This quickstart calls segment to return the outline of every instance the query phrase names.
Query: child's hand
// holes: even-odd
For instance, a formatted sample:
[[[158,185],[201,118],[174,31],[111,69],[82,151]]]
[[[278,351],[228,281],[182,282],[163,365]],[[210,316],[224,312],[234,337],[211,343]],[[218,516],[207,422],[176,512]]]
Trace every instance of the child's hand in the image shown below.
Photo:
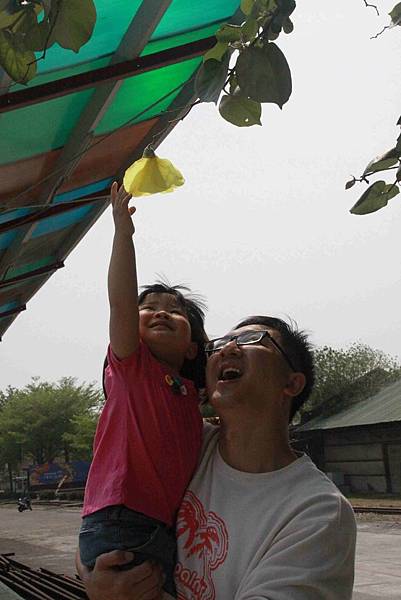
[[[113,213],[113,216],[116,232],[125,233],[130,236],[132,236],[135,230],[132,217],[136,210],[135,206],[129,207],[128,204],[132,197],[131,194],[127,193],[122,184],[119,189],[117,182],[113,182],[111,189],[111,195],[110,195]]]

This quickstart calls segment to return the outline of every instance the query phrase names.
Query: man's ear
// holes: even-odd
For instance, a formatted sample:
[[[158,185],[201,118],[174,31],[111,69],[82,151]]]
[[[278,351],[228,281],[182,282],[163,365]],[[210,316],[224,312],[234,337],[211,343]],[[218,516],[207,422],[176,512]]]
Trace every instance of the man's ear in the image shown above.
[[[185,358],[189,360],[191,360],[195,359],[198,353],[198,344],[195,342],[191,342],[185,355]]]
[[[301,393],[305,386],[306,382],[306,378],[304,374],[300,372],[294,372],[290,373],[285,389],[286,394],[292,397],[296,397]]]

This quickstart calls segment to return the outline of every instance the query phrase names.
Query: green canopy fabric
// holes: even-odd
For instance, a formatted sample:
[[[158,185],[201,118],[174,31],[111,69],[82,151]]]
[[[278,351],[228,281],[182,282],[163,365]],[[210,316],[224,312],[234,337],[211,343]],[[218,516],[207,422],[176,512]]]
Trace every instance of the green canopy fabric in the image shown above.
[[[204,54],[215,42],[214,34],[222,22],[237,22],[240,17],[239,0],[204,0],[200,3],[190,3],[186,0],[95,0],[97,15],[95,30],[90,40],[76,53],[55,45],[48,49],[45,59],[38,62],[38,74],[27,86],[17,85],[6,87],[7,77],[0,71],[0,167],[0,339],[19,313],[26,309],[26,303],[55,271],[64,266],[64,260],[108,205],[108,188],[142,152],[150,142],[156,147],[174,127],[174,120],[184,115],[195,99],[193,81]]]

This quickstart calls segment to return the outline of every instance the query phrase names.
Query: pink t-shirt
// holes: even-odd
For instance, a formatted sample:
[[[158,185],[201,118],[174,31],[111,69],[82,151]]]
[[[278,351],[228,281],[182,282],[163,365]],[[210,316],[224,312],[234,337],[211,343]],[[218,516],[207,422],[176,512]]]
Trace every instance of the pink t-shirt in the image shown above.
[[[175,393],[165,378],[171,373],[153,357],[146,345],[141,342],[137,351],[128,358],[117,360],[109,346],[105,382],[107,399],[99,420],[95,437],[93,458],[86,486],[83,512],[85,516],[108,506],[122,504],[131,509],[172,525],[183,496],[197,464],[201,445],[202,431],[202,420],[199,409],[199,398],[194,385],[190,380],[182,379],[188,394]]]

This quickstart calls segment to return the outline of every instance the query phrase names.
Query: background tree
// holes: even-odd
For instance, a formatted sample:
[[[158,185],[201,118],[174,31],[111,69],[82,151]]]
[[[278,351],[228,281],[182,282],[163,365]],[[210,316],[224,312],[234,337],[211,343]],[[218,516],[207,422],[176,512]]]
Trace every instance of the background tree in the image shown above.
[[[63,440],[70,450],[70,460],[78,459],[91,461],[92,455],[93,440],[96,428],[98,417],[98,410],[93,410],[85,413],[77,414],[73,416],[70,422],[71,430],[67,431],[63,434]]]
[[[0,411],[0,441],[4,450],[0,455],[3,465],[10,462],[14,465],[25,458],[40,463],[51,461],[61,455],[67,463],[71,458],[71,454],[75,458],[86,458],[90,452],[91,444],[90,436],[94,433],[97,417],[102,399],[102,392],[92,384],[77,385],[75,378],[63,378],[56,384],[44,382],[35,377],[28,385],[21,389],[9,388],[2,395],[2,403]],[[77,449],[82,448],[82,432],[77,432],[79,424],[86,421],[86,437],[89,449],[82,451],[85,456],[77,456]],[[78,435],[79,443],[74,439]]]
[[[349,347],[345,349],[337,349],[327,346],[315,349],[314,353],[316,372],[316,383],[310,398],[301,410],[299,416],[303,422],[319,414],[331,414],[337,411],[341,407],[348,405],[368,397],[377,392],[380,387],[401,377],[401,367],[397,359],[379,350],[374,349],[367,345],[356,341]]]

